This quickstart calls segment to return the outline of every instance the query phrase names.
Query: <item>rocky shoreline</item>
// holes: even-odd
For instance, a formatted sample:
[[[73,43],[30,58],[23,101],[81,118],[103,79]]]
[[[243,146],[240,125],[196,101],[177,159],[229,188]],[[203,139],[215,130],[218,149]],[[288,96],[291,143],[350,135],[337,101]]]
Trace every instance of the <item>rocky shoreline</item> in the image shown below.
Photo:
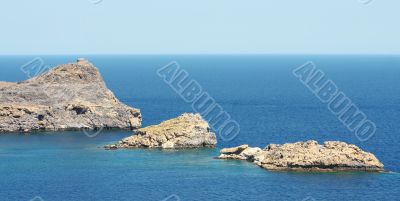
[[[135,134],[120,141],[116,144],[106,145],[105,148],[108,149],[135,148],[162,148],[167,149],[208,147],[214,148],[217,143],[216,134],[210,131],[209,124],[202,118],[200,114],[184,113],[178,117],[165,121],[157,125],[150,126],[143,128],[137,130]]]
[[[185,113],[175,118],[150,126],[140,129],[142,120],[140,110],[121,103],[107,87],[98,70],[86,60],[80,58],[76,63],[62,64],[42,74],[22,82],[15,83],[7,82],[0,82],[0,133],[11,132],[54,131],[89,129],[139,129],[131,136],[123,139],[117,143],[104,146],[105,149],[159,148],[168,149],[199,148],[204,147],[215,148],[217,143],[217,137],[211,130],[208,122],[203,119],[200,114]],[[268,170],[283,171],[306,171],[321,172],[344,171],[362,171],[379,172],[384,171],[384,165],[371,153],[363,151],[355,145],[337,141],[328,141],[321,145],[315,141],[311,140],[304,142],[288,143],[280,145],[272,143],[263,149],[258,147],[250,147],[246,145],[222,149],[218,159],[246,160]]]
[[[304,171],[321,172],[354,171],[379,172],[385,171],[384,166],[372,153],[363,151],[355,145],[337,141],[326,141],[322,146],[315,141],[311,140],[305,142],[287,143],[282,145],[272,144],[263,149],[256,147],[250,147],[247,145],[243,145],[236,147],[222,149],[220,152],[222,154],[217,159],[224,159],[247,160],[267,170],[282,171]]]
[[[32,78],[18,83],[0,82],[0,132],[21,132],[44,131],[55,131],[88,129],[93,130],[103,128],[114,129],[138,129],[141,125],[141,115],[140,110],[128,106],[120,102],[106,86],[98,70],[89,62],[81,59],[74,63],[60,65],[44,73]]]

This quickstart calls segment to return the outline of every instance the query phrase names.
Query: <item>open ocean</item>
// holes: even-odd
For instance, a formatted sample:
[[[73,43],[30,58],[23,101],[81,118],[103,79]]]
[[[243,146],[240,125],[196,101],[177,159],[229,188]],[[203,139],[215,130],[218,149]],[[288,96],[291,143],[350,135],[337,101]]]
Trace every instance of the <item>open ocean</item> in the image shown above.
[[[232,141],[224,141],[219,135],[218,147],[214,149],[162,150],[128,150],[106,151],[102,146],[132,134],[128,131],[105,131],[93,138],[89,138],[82,132],[70,132],[23,134],[0,134],[0,201],[16,200],[20,201],[123,200],[185,201],[190,200],[302,200],[310,201],[329,200],[400,200],[400,56],[324,56],[244,55],[182,55],[178,56],[158,55],[113,56],[109,55],[78,55],[88,59],[99,69],[107,85],[122,102],[142,110],[143,126],[156,124],[179,115],[184,112],[193,112],[191,104],[186,102],[157,75],[156,71],[174,60],[215,99],[240,125],[240,132]],[[263,147],[270,143],[280,143],[310,140],[318,141],[337,140],[355,144],[366,151],[374,153],[390,173],[357,173],[351,172],[329,173],[270,172],[248,162],[216,160],[220,148],[246,144]],[[307,62],[312,60],[368,117],[377,127],[376,134],[366,142],[361,141],[338,120],[317,97],[292,74],[292,70]],[[32,60],[36,56],[0,56],[0,81],[21,81],[27,79],[27,75],[20,69],[22,65]],[[78,56],[42,56],[44,63],[50,66],[75,61]]]

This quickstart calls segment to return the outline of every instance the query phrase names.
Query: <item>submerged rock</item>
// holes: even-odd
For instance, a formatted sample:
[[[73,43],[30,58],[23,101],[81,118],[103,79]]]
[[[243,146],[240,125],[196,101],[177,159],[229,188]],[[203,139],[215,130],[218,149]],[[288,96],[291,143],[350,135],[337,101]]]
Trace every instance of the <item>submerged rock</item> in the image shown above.
[[[213,147],[217,144],[216,135],[212,132],[210,132],[210,128],[207,122],[198,114],[185,113],[178,117],[163,122],[158,125],[149,126],[144,128],[138,129],[135,135],[126,138],[116,144],[104,146],[106,149],[127,148],[163,148],[167,149],[178,148]]]
[[[141,114],[139,110],[128,106],[120,102],[106,86],[98,70],[91,63],[81,58],[77,63],[66,64],[60,65],[40,75],[19,83],[0,82],[0,132],[26,132],[43,130],[46,131],[110,128],[133,129],[141,127]]]
[[[355,145],[348,144],[343,142],[335,141],[328,141],[321,145],[315,141],[309,140],[311,141],[303,142],[289,143],[281,145],[271,144],[264,149],[247,147],[247,145],[236,147],[228,150],[236,150],[238,151],[231,152],[226,149],[221,150],[221,155],[217,158],[222,159],[231,159],[248,160],[253,162],[263,168],[270,170],[285,170],[308,171],[384,171],[384,165],[372,154],[364,151]]]

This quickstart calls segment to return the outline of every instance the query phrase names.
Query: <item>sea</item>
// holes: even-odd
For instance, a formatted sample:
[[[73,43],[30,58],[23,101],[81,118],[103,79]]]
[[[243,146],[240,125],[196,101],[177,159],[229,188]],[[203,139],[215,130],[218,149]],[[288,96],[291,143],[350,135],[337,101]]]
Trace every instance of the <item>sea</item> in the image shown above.
[[[23,66],[39,61],[41,66],[53,67],[59,64],[74,62],[78,57],[85,57],[98,68],[107,85],[121,102],[141,110],[143,119],[143,126],[153,125],[187,112],[196,112],[192,105],[156,72],[171,63],[186,71],[190,80],[196,81],[201,87],[240,127],[240,132],[228,139],[217,132],[218,144],[216,148],[172,150],[150,149],[116,150],[104,150],[103,146],[131,135],[133,131],[115,130],[106,130],[88,135],[82,131],[27,133],[0,133],[0,201],[36,201],[115,200],[132,201],[136,200],[173,201],[202,200],[297,200],[301,201],[338,200],[400,200],[400,56],[394,55],[27,55],[23,56],[0,56],[0,81],[20,82],[31,76]],[[263,148],[269,144],[280,144],[307,140],[326,141],[342,141],[356,145],[366,151],[373,153],[385,166],[387,172],[379,173],[349,172],[331,173],[285,172],[268,171],[246,161],[216,160],[221,148],[246,144]],[[376,131],[367,139],[361,138],[335,115],[322,100],[293,74],[293,70],[310,62],[324,73],[376,127]]]

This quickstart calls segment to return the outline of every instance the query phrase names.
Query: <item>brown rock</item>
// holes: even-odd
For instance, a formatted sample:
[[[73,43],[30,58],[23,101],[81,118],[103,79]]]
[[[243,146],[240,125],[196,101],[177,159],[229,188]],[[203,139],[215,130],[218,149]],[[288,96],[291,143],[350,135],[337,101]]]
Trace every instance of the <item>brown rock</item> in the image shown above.
[[[0,132],[26,132],[42,130],[47,131],[86,129],[113,128],[130,129],[135,129],[141,127],[141,115],[139,110],[128,106],[120,102],[106,86],[99,72],[92,64],[82,59],[75,63],[60,65],[40,75],[19,83],[12,83],[0,82]]]
[[[176,118],[165,121],[157,125],[150,126],[137,130],[136,134],[126,138],[115,144],[119,148],[163,148],[167,149],[178,148],[211,147],[215,147],[216,143],[217,143],[216,136],[213,132],[210,132],[210,128],[207,122],[198,114],[185,113]]]
[[[320,145],[315,141],[309,140],[311,141],[303,142],[289,143],[281,145],[271,144],[264,149],[254,149],[246,152],[249,148],[245,149],[239,153],[236,152],[228,154],[224,153],[217,158],[228,159],[232,159],[249,160],[262,167],[269,170],[285,170],[308,171],[384,171],[384,166],[373,154],[364,151],[355,145],[348,144],[343,142],[335,141],[328,141],[323,144],[325,145]]]

